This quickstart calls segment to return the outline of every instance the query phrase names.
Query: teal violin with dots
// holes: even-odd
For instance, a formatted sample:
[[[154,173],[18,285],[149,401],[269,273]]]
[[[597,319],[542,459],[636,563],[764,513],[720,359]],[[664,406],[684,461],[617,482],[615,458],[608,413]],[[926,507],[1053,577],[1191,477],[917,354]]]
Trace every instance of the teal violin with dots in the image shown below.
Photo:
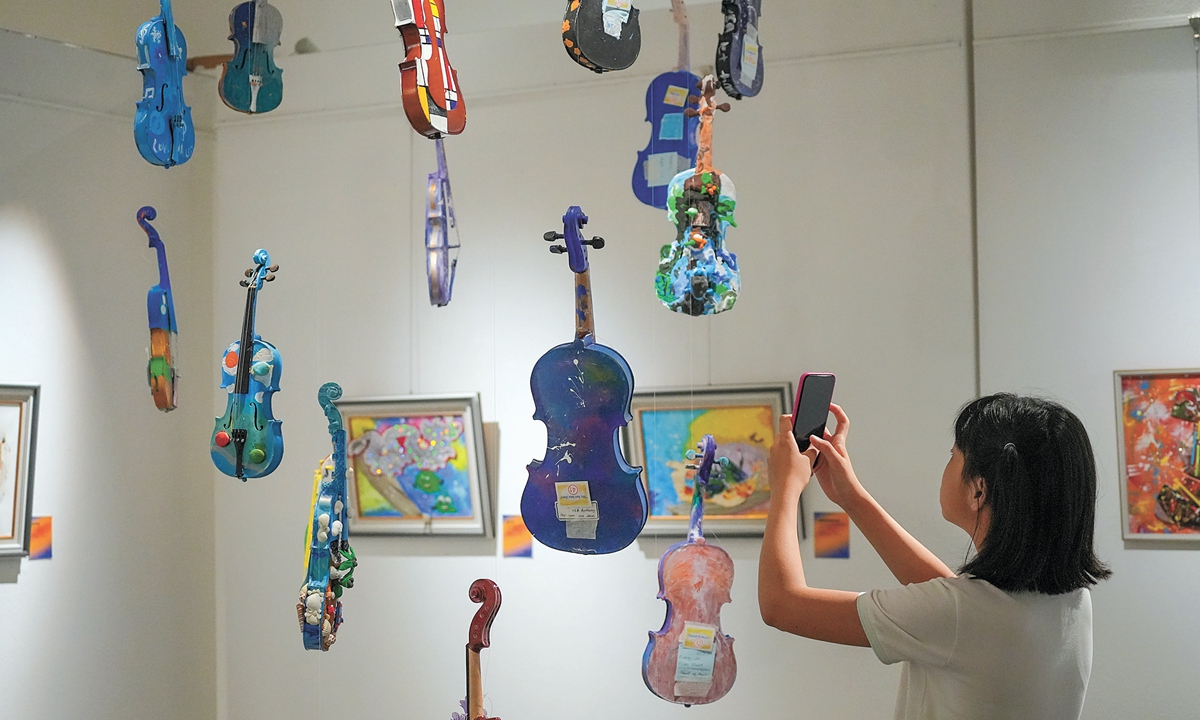
[[[256,296],[265,283],[273,281],[279,266],[270,264],[270,256],[264,248],[254,252],[255,267],[245,271],[246,278],[239,283],[248,288],[241,336],[227,347],[220,360],[221,387],[229,392],[225,414],[217,418],[211,440],[211,456],[216,467],[225,474],[243,480],[265,476],[274,471],[282,459],[284,450],[281,422],[272,416],[271,397],[278,391],[283,360],[277,349],[255,333]]]

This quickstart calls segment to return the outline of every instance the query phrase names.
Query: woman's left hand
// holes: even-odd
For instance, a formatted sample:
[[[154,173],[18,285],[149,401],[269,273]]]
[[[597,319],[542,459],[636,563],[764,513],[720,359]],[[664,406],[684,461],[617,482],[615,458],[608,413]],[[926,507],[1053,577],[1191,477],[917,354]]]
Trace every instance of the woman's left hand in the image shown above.
[[[807,485],[812,475],[813,462],[818,451],[811,446],[804,453],[800,453],[792,431],[792,415],[780,415],[778,431],[770,451],[768,463],[768,476],[775,496],[775,491],[794,490],[798,496]]]

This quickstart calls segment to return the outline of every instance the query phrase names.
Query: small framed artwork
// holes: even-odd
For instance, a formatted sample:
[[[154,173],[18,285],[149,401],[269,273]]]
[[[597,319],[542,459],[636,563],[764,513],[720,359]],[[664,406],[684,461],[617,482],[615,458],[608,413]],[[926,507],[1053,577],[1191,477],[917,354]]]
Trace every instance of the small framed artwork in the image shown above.
[[[478,535],[492,536],[493,526],[480,399],[478,394],[337,401],[347,429],[347,460],[353,475],[348,487],[350,528],[353,533],[402,535],[417,534]]]
[[[717,444],[716,456],[732,460],[733,475],[718,488],[710,488],[704,499],[704,530],[715,534],[756,536],[764,532],[770,495],[770,482],[767,469],[768,452],[775,438],[779,415],[790,409],[791,383],[714,387],[698,389],[654,390],[636,392],[631,403],[633,419],[623,431],[630,464],[642,466],[649,502],[649,517],[642,533],[687,533],[694,485],[688,477],[686,451],[694,448],[705,434],[712,434]]]
[[[1144,539],[1200,542],[1200,388],[1200,369],[1180,370],[1116,371],[1114,375],[1116,398],[1123,537],[1128,540]]]
[[[29,553],[32,521],[31,510],[36,438],[39,386],[0,385],[0,556],[25,556]]]

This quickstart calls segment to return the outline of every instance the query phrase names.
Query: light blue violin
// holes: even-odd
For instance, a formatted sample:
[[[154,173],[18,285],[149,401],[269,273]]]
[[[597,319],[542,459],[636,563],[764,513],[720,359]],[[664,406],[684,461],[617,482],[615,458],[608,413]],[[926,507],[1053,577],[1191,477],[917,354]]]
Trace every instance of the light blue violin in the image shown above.
[[[255,267],[247,270],[240,284],[248,289],[241,337],[229,345],[222,355],[220,387],[229,391],[226,413],[217,418],[211,440],[210,451],[214,464],[224,474],[244,480],[268,475],[275,470],[282,458],[284,451],[281,421],[272,417],[271,396],[278,391],[283,361],[276,348],[254,333],[257,294],[265,282],[272,282],[279,265],[270,265],[270,256],[264,248],[254,252]]]
[[[218,87],[219,95],[224,103],[233,110],[249,114],[269,112],[280,105],[283,93],[282,70],[274,64],[273,49],[280,44],[282,17],[278,9],[270,5],[264,0],[251,0],[235,6],[229,15],[230,37],[235,46],[233,57],[223,65],[222,74]]]
[[[142,74],[144,86],[142,99],[138,101],[134,123],[135,142],[143,158],[152,164],[168,168],[186,162],[194,154],[195,136],[190,107],[184,103],[182,78],[186,73],[186,42],[182,33],[174,23],[170,0],[160,0],[161,14],[142,24],[136,34],[138,69]]]

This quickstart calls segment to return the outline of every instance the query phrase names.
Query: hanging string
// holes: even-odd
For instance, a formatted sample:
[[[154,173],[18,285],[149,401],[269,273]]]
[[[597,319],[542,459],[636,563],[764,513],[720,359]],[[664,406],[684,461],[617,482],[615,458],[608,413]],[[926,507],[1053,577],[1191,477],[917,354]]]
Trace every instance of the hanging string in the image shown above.
[[[1196,88],[1197,110],[1197,164],[1198,172],[1200,172],[1200,15],[1194,15],[1189,18],[1189,24],[1193,32],[1193,40],[1196,57]]]

